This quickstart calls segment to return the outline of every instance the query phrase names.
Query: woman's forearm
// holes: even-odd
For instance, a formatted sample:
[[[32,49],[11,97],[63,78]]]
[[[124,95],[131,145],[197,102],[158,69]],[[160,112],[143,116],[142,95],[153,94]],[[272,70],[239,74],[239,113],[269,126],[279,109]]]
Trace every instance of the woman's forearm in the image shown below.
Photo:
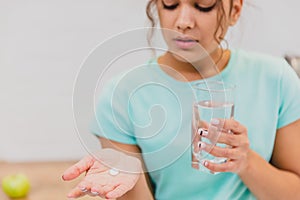
[[[274,200],[279,199],[300,199],[300,178],[297,174],[287,171],[281,170],[273,166],[256,153],[253,151],[251,151],[249,157],[249,163],[248,167],[239,174],[240,177],[244,183],[250,190],[258,199],[270,199]]]

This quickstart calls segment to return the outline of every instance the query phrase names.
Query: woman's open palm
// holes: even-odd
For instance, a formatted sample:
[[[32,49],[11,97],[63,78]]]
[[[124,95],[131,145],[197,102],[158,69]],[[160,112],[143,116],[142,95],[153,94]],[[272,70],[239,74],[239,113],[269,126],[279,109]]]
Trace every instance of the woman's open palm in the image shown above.
[[[99,196],[103,198],[109,199],[113,199],[118,198],[134,187],[139,178],[142,171],[141,164],[140,160],[136,158],[115,150],[113,149],[102,149],[102,151],[98,153],[94,156],[89,155],[85,157],[77,163],[66,170],[63,174],[62,178],[67,181],[72,180],[76,178],[83,173],[86,173],[83,179],[68,195],[69,198],[76,198],[84,195]]]

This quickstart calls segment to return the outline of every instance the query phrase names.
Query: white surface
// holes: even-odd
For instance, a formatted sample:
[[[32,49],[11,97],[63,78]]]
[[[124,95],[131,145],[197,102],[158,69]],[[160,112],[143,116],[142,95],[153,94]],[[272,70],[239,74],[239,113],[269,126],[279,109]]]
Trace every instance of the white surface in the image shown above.
[[[45,0],[41,1],[33,0],[16,0],[8,1],[0,0],[0,87],[1,91],[0,100],[0,160],[20,161],[77,159],[86,154],[85,150],[78,137],[74,126],[72,108],[72,96],[73,84],[81,63],[92,49],[98,44],[112,35],[128,29],[145,26],[146,17],[144,13],[146,1],[136,0],[115,0],[111,1],[87,0]],[[298,19],[300,19],[300,2],[293,0],[279,1],[266,0],[254,2],[257,8],[247,8],[237,30],[227,37],[234,43],[230,46],[235,46],[281,56],[288,52],[295,54],[300,54],[300,29]],[[87,129],[86,140],[91,148],[99,148],[97,140],[90,135]],[[90,116],[82,116],[82,118],[88,120]]]
[[[228,35],[231,40],[232,46],[241,47],[245,49],[254,50],[278,56],[282,56],[286,54],[296,54],[300,55],[300,37],[299,39],[300,29],[299,23],[300,15],[299,10],[300,6],[300,2],[293,0],[280,1],[264,0],[265,1],[257,0],[244,0],[246,6],[243,11],[241,20],[239,21],[238,25],[235,29],[234,33]]]

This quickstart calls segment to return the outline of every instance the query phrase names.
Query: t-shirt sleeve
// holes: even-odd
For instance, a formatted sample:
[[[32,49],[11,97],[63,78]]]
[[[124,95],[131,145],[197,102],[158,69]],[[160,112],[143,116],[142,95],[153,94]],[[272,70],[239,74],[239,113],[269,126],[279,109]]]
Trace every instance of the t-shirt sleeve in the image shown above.
[[[125,89],[121,87],[119,87],[116,80],[112,80],[104,88],[101,93],[99,98],[98,103],[94,112],[94,118],[92,121],[90,128],[91,132],[97,136],[103,137],[108,139],[122,143],[129,144],[136,144],[136,140],[133,133],[133,127],[128,113],[129,107],[128,95]]]
[[[284,61],[284,68],[282,74],[280,85],[280,104],[277,127],[278,129],[291,123],[295,121],[300,118],[300,80],[293,69],[292,68],[288,63]]]

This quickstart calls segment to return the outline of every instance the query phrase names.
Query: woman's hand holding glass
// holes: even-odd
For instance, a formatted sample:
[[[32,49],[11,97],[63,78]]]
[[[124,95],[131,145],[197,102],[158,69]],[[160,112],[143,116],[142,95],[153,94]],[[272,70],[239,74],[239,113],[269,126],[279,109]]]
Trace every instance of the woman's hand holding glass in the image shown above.
[[[207,150],[212,155],[217,157],[221,157],[228,158],[226,162],[219,164],[211,162],[205,160],[203,164],[206,168],[213,172],[231,172],[239,174],[245,169],[247,168],[248,162],[248,156],[250,151],[249,142],[247,131],[247,128],[234,119],[214,119],[213,122],[215,125],[219,124],[223,124],[223,129],[218,139],[217,143],[222,143],[228,145],[225,147],[221,147],[217,146],[211,147],[207,144],[201,146],[202,150]],[[202,137],[206,137],[206,135],[202,135]]]
[[[140,172],[142,171],[141,164],[140,160],[136,158],[117,151],[112,149],[103,149],[96,158],[96,156],[87,156],[74,165],[67,169],[62,176],[63,180],[67,181],[75,179],[83,173],[85,173],[85,177],[83,179],[67,196],[70,198],[75,198],[86,195],[94,196],[98,196],[107,199],[112,199],[119,198],[134,187],[138,180],[140,176]],[[119,166],[127,166],[130,172],[121,170],[117,170]],[[115,164],[117,168],[112,168],[107,166],[115,166]]]

